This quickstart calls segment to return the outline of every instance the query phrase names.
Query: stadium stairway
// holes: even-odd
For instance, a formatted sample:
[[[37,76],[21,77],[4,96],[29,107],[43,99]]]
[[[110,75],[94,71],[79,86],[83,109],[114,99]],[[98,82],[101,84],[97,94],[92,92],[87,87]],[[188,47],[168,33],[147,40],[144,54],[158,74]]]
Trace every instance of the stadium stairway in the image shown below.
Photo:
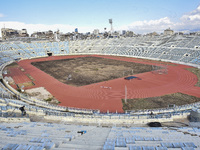
[[[88,133],[84,134],[83,135],[76,138],[70,142],[63,144],[58,148],[58,150],[75,149],[84,149],[91,150],[98,149],[102,149],[103,146],[109,132],[110,132],[110,128],[108,128],[96,127],[92,129],[86,132]]]

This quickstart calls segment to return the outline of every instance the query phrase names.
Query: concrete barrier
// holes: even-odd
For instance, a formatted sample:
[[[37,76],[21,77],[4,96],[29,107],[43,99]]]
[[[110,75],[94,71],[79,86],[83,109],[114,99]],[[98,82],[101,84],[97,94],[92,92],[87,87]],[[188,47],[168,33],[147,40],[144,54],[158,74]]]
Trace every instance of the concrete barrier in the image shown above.
[[[0,122],[12,123],[23,122],[30,122],[30,118],[23,118],[11,117],[7,118],[3,117],[0,117]]]

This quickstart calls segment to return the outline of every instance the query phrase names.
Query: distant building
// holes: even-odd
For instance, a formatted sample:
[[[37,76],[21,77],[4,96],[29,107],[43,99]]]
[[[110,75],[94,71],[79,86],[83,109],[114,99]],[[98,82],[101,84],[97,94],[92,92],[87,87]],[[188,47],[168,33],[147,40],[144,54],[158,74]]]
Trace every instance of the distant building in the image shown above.
[[[156,36],[160,35],[156,32],[152,32],[152,33],[145,34],[148,36]]]
[[[50,31],[37,32],[33,32],[35,33],[31,34],[31,37],[38,38],[36,39],[41,39],[54,40],[55,37],[53,31],[49,30]]]
[[[26,29],[19,30],[7,28],[2,28],[1,30],[2,38],[3,42],[4,40],[8,40],[12,38],[21,37],[29,37],[29,34],[28,34]]]
[[[20,37],[28,37],[29,36],[26,29],[21,29],[23,30],[19,30],[19,33]]]
[[[115,31],[110,35],[114,37],[119,37],[120,36],[120,32],[118,31],[119,32]]]
[[[73,34],[71,33],[67,33],[65,34],[60,34],[60,41],[71,40],[73,40]]]
[[[126,34],[126,30],[122,30],[122,35],[125,35]]]
[[[133,37],[134,36],[134,32],[132,31],[126,31],[126,37]]]
[[[197,35],[197,32],[190,32],[192,33],[188,33],[191,35]]]
[[[78,28],[75,28],[75,33],[78,33]]]
[[[32,37],[39,39],[45,38],[45,32],[35,32],[31,34],[31,38]]]
[[[98,35],[99,33],[99,29],[94,29],[93,33],[94,35]]]
[[[173,35],[174,33],[174,31],[169,28],[165,30],[164,31],[164,35]]]
[[[184,35],[184,33],[182,32],[176,32],[175,35]]]

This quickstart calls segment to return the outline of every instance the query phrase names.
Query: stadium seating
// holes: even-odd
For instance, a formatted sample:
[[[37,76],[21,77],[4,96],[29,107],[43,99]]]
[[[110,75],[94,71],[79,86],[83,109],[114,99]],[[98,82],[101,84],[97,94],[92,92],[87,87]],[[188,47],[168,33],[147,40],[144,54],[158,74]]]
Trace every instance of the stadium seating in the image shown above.
[[[0,42],[0,54],[1,74],[1,78],[3,69],[6,65],[14,61],[21,59],[28,59],[40,57],[46,57],[50,53],[55,56],[58,55],[83,54],[98,54],[109,55],[124,56],[142,58],[152,59],[159,60],[164,60],[183,64],[187,64],[192,66],[199,67],[200,65],[200,50],[198,47],[200,43],[199,41],[200,37],[197,35],[192,36],[180,35],[175,35],[171,36],[142,36],[130,38],[122,38],[116,39],[114,38],[106,39],[84,40],[55,42],[43,41],[35,41],[30,43],[18,42]],[[115,115],[99,114],[93,114],[93,113],[97,111],[91,110],[86,110],[74,108],[58,107],[59,106],[49,105],[48,103],[41,100],[32,99],[21,94],[17,93],[18,98],[20,97],[24,104],[18,104],[19,102],[13,97],[14,93],[10,91],[1,83],[0,90],[2,94],[0,95],[3,101],[7,101],[2,105],[10,106],[14,106],[14,104],[18,106],[24,105],[26,104],[27,108],[33,109],[31,105],[36,104],[34,109],[41,110],[44,114],[53,115],[70,116],[71,114],[67,112],[61,114],[60,111],[65,111],[67,110],[72,113],[77,113],[92,114],[94,118],[102,118],[106,116],[111,119],[116,118],[130,118],[129,114],[119,114]],[[186,105],[185,106],[177,107],[176,111],[169,109],[164,109],[152,110],[156,113],[161,113],[161,115],[154,116],[156,118],[162,118],[166,116],[169,118],[178,115],[188,114],[188,110],[192,109],[194,106],[194,104]],[[137,114],[132,114],[134,118],[140,119],[144,118],[148,119],[149,110],[142,110],[137,112]],[[87,117],[91,118],[92,117],[87,115],[83,117]],[[196,103],[195,106],[200,106]],[[3,106],[2,109],[6,109]]]
[[[200,149],[200,132],[199,128],[185,127],[164,127],[160,128],[132,127],[133,124],[144,124],[153,121],[170,121],[174,118],[186,118],[192,109],[200,107],[200,103],[190,104],[173,108],[158,109],[150,110],[140,110],[136,112],[126,112],[125,114],[111,113],[101,114],[98,110],[94,110],[62,107],[49,104],[43,100],[33,99],[20,93],[14,92],[3,85],[7,83],[0,82],[0,121],[9,123],[0,123],[0,148],[3,150],[12,149],[21,150],[25,149],[34,150],[55,149],[59,150],[70,149],[80,149],[129,150],[165,150],[170,149],[195,150]],[[40,57],[45,57],[52,53],[53,56],[62,55],[85,54],[96,54],[109,55],[124,56],[157,60],[162,60],[184,64],[200,68],[200,36],[196,35],[191,36],[181,35],[175,35],[171,36],[142,36],[130,38],[84,40],[55,42],[43,41],[35,41],[30,43],[18,42],[0,42],[0,61],[1,79],[4,81],[2,76],[4,67],[9,64],[20,59],[30,59]],[[30,115],[36,115],[48,119],[56,121],[64,121],[60,124],[52,123],[48,123],[30,122]],[[28,115],[24,118],[18,108],[24,105]],[[150,115],[151,110],[155,115]],[[82,124],[87,125],[77,125],[77,123]],[[12,122],[20,122],[18,123],[11,123]],[[105,124],[108,126],[103,126]]]
[[[199,136],[200,132],[198,128],[188,127],[157,127],[153,128],[145,127],[110,127],[96,126],[88,125],[90,126],[68,124],[64,123],[60,124],[52,123],[30,122],[24,122],[20,123],[0,123],[0,134],[1,138],[0,143],[0,148],[4,150],[9,149],[17,149],[19,150],[31,148],[32,149],[55,149],[59,150],[74,149],[83,149],[94,150],[101,149],[105,150],[116,149],[130,150],[135,149],[139,149],[143,150],[150,149],[154,150],[161,149],[189,149],[198,150],[200,146],[199,142],[200,138]]]

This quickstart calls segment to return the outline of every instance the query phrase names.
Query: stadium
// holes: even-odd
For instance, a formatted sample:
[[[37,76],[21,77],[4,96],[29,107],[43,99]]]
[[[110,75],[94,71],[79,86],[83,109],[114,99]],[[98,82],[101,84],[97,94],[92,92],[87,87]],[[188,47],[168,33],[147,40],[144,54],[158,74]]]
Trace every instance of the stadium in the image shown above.
[[[192,123],[179,120],[187,120],[190,116],[190,120],[197,122],[199,121],[199,107],[200,89],[199,84],[200,50],[199,46],[200,36],[196,35],[180,35],[164,36],[145,36],[130,38],[117,38],[86,40],[55,42],[44,41],[30,42],[4,42],[0,43],[1,80],[1,120],[0,133],[3,138],[0,145],[2,149],[106,149],[118,149],[122,150],[133,149],[200,149],[199,141],[200,133],[198,127],[187,127]],[[60,103],[56,105],[50,104],[44,100],[34,98],[21,91],[38,87],[43,87],[53,95]],[[60,67],[65,63],[74,68],[76,73],[83,73],[76,79],[80,79],[77,84],[72,82],[75,78],[75,73],[61,72],[67,68],[60,68],[60,70],[52,70],[58,77],[48,72],[51,68],[58,68],[52,64],[59,64],[61,61]],[[123,110],[123,102],[126,104],[135,99],[134,104],[142,99],[150,100],[155,98],[155,103],[150,106],[145,103],[138,109],[131,107]],[[159,97],[177,93],[189,96],[189,101],[182,99],[177,103],[173,96],[159,101],[154,97]],[[91,70],[81,70],[74,65],[77,61],[79,58],[80,63],[89,66]],[[27,113],[26,117],[21,117],[20,110],[16,109],[24,105]],[[161,123],[163,127],[150,128],[146,125],[150,123]],[[115,73],[116,66],[120,67],[123,63],[121,72]],[[105,76],[112,71],[108,78],[98,79],[98,76]],[[87,71],[91,72],[94,71],[94,76],[85,75]],[[42,70],[40,67],[46,63],[47,70]],[[14,84],[10,84],[9,75],[14,80]],[[144,64],[148,69],[141,72]],[[157,103],[166,103],[164,105],[153,106]],[[141,65],[137,68],[130,68],[137,64]],[[130,67],[126,68],[126,62]],[[61,75],[65,78],[60,79]],[[91,63],[87,64],[89,59]],[[85,77],[81,79],[84,73]],[[32,83],[27,85],[23,83]],[[94,64],[95,61],[99,63]]]

